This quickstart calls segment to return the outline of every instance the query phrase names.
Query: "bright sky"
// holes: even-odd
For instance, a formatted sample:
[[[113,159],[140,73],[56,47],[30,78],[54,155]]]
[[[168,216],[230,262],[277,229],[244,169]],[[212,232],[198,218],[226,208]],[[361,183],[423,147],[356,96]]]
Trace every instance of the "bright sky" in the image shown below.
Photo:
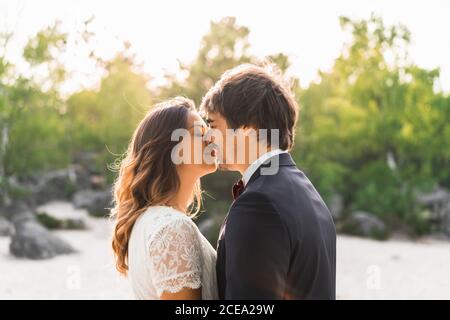
[[[189,62],[193,60],[198,50],[201,37],[208,31],[210,20],[216,21],[225,16],[236,16],[238,24],[250,27],[251,53],[260,56],[281,52],[290,55],[293,66],[291,72],[300,78],[301,84],[305,86],[316,77],[318,69],[328,69],[341,50],[345,37],[339,27],[338,16],[345,15],[354,18],[369,18],[371,11],[382,16],[386,24],[403,23],[412,31],[411,58],[419,65],[426,68],[441,67],[441,86],[445,91],[450,92],[450,0],[341,0],[337,1],[329,0],[300,1],[288,0],[231,0],[223,1],[203,0],[181,1],[169,0],[151,1],[133,0],[121,1],[87,0],[67,1],[45,0],[0,0],[0,31],[6,28],[15,30],[17,37],[9,53],[12,59],[20,54],[19,49],[30,36],[57,19],[62,20],[64,28],[69,31],[79,27],[81,22],[94,14],[96,18],[93,31],[98,35],[97,49],[106,56],[113,53],[119,39],[131,41],[133,50],[143,62],[146,71],[156,78],[161,77],[165,70],[172,71],[176,69],[178,60]],[[89,69],[73,59],[71,68],[89,73]]]

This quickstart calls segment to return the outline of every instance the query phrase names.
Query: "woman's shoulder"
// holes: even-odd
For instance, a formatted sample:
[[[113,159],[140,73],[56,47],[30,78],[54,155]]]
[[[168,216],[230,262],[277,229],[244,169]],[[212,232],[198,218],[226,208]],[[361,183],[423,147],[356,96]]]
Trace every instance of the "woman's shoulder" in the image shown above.
[[[152,225],[163,225],[175,221],[185,221],[192,222],[191,218],[182,212],[171,207],[167,206],[151,206],[141,215],[140,219],[147,221],[151,221]]]
[[[190,230],[194,231],[196,227],[195,223],[193,222],[191,218],[182,212],[175,209],[171,207],[165,206],[151,206],[140,216],[136,222],[137,225],[144,227],[146,233],[149,238],[151,238],[156,234],[163,232],[165,230],[172,230],[176,231],[177,229]]]

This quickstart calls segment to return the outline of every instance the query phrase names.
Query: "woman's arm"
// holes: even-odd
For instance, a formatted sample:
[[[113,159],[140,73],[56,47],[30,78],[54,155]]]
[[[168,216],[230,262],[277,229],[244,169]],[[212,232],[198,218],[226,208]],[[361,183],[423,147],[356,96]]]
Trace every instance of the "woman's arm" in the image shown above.
[[[163,292],[161,296],[161,300],[201,300],[202,298],[202,293],[201,288],[196,289],[184,288],[180,291],[175,293],[171,293],[166,291]]]
[[[149,252],[151,260],[151,271],[153,283],[160,299],[165,300],[193,300],[202,298],[201,280],[202,268],[201,250],[198,236],[198,232],[195,225],[192,221],[185,218],[181,218],[171,222],[160,230],[153,238],[150,244]]]

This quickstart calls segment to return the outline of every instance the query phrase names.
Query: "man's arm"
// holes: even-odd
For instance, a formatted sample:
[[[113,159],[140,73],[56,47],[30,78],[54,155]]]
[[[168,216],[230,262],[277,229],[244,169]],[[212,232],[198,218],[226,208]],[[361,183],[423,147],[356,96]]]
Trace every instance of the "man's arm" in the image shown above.
[[[286,228],[282,222],[279,214],[265,195],[253,192],[243,193],[234,205],[230,212],[225,233],[226,241],[226,299],[283,299],[290,259],[290,241]]]

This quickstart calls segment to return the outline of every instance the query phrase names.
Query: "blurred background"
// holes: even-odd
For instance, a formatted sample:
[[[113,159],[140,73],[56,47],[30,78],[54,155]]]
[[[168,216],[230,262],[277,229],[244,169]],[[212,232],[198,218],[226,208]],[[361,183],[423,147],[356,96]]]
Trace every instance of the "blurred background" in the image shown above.
[[[307,174],[328,204],[338,229],[337,299],[450,299],[450,52],[450,2],[443,0],[413,1],[234,1],[54,1],[50,0],[30,1],[0,0],[0,299],[132,299],[132,294],[126,279],[116,274],[110,245],[111,223],[106,217],[111,203],[111,185],[117,173],[110,168],[124,152],[135,126],[153,104],[177,95],[187,96],[199,104],[203,95],[225,70],[244,62],[274,61],[291,81],[300,110],[295,149],[292,154],[299,168]],[[239,176],[234,173],[218,172],[202,180],[206,195],[204,212],[195,223],[215,247],[219,228],[231,202],[231,186]]]

